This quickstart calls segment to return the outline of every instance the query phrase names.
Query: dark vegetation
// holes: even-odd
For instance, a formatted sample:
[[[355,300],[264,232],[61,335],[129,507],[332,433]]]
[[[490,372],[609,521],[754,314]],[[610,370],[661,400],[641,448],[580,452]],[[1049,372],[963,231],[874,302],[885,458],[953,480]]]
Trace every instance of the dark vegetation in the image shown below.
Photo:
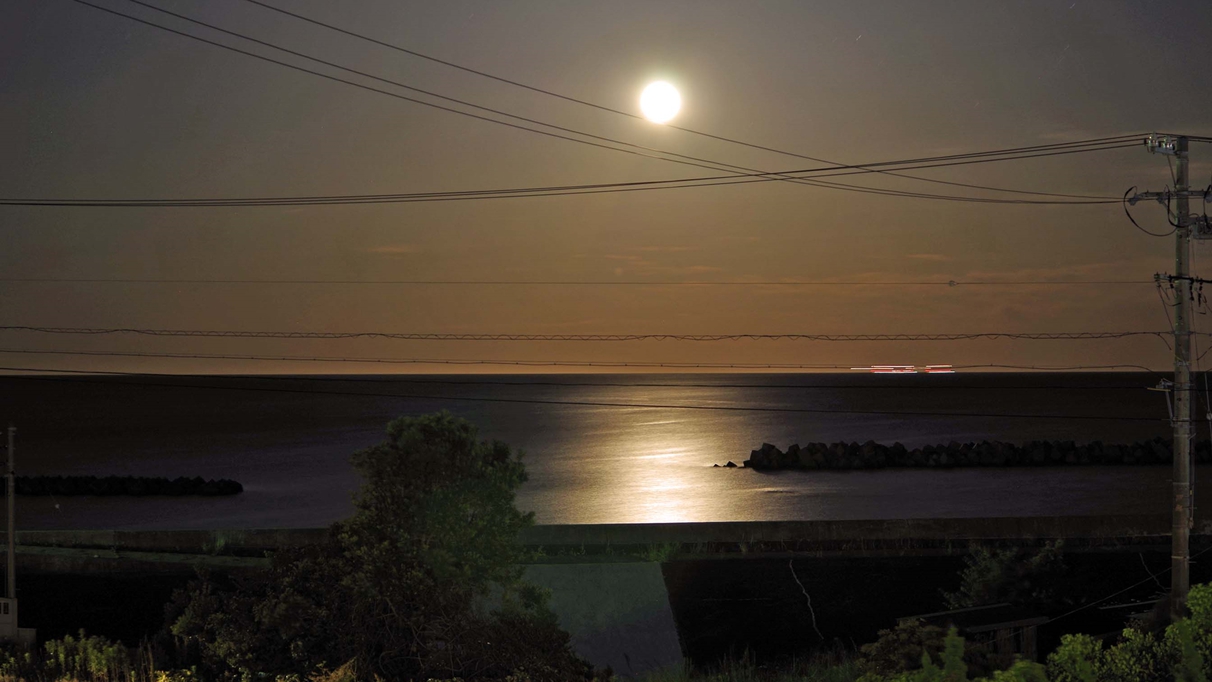
[[[514,491],[527,478],[519,455],[502,443],[477,441],[474,426],[445,413],[391,421],[385,442],[355,454],[351,460],[366,482],[355,498],[356,515],[332,526],[324,544],[276,554],[269,571],[227,579],[204,577],[176,594],[168,609],[171,636],[180,658],[175,665],[196,664],[209,676],[247,679],[255,674],[313,676],[341,668],[358,679],[417,680],[453,678],[555,682],[590,679],[593,669],[572,652],[568,637],[545,604],[545,594],[520,580],[524,550],[517,541],[518,531],[533,522],[533,515],[520,513],[514,505]]]
[[[16,494],[24,496],[77,496],[84,495],[107,496],[217,496],[234,495],[243,492],[243,487],[239,482],[227,479],[209,480],[200,477],[172,479],[161,477],[110,476],[106,477],[90,476],[17,476],[15,482]],[[7,487],[0,483],[0,497],[7,495]]]
[[[1097,607],[1153,600],[1162,588],[1150,575],[1166,580],[1169,552],[1145,547],[1140,551],[1075,551],[1056,542],[1033,548],[975,546],[968,554],[911,556],[803,556],[795,558],[675,559],[662,565],[672,609],[686,655],[697,665],[708,669],[751,656],[757,666],[774,666],[803,658],[812,652],[848,651],[853,656],[863,644],[876,639],[878,630],[893,628],[897,619],[955,608],[1008,603],[1039,616],[1054,617],[1079,609],[1065,618],[1039,626],[1038,647],[1043,655],[1059,646],[1062,635],[1073,632],[1120,633],[1128,611]],[[1192,565],[1193,582],[1212,579],[1212,566]],[[1109,601],[1098,601],[1135,584],[1135,588]],[[938,644],[947,630],[936,631]],[[916,665],[920,651],[909,656]]]
[[[946,445],[931,445],[910,449],[899,443],[889,446],[870,441],[863,444],[839,442],[831,445],[825,443],[793,444],[784,451],[767,442],[751,453],[750,459],[744,461],[743,466],[759,470],[774,469],[835,470],[894,468],[1011,467],[1097,465],[1160,465],[1172,462],[1171,442],[1160,438],[1128,444],[1105,444],[1099,441],[1080,444],[1073,441],[1032,441],[1019,445],[1001,441],[970,443],[952,442]],[[1200,464],[1212,463],[1212,442],[1205,440],[1193,444],[1193,460]]]
[[[596,671],[574,654],[540,590],[521,581],[521,564],[530,557],[518,541],[518,532],[534,520],[516,509],[513,494],[526,477],[519,455],[503,443],[478,441],[472,425],[444,413],[392,421],[385,442],[353,455],[353,464],[365,479],[350,519],[333,525],[322,543],[273,555],[270,569],[247,574],[203,575],[171,593],[162,630],[134,648],[99,637],[64,636],[33,650],[0,652],[0,679],[41,681],[178,682],[193,680],[301,682],[352,682],[356,680],[498,680],[508,682],[560,682],[593,679]],[[669,561],[671,552],[659,552],[684,645],[697,661],[712,661],[704,674],[688,669],[655,679],[907,682],[960,682],[979,675],[996,682],[1101,682],[1206,680],[1212,664],[1212,586],[1192,590],[1191,617],[1174,624],[1158,620],[1093,622],[1094,609],[1068,617],[1151,572],[1143,554],[1063,554],[1060,543],[1033,548],[977,548],[965,557]],[[858,646],[895,618],[938,610],[1004,603],[1031,610],[1065,625],[1039,641],[1042,652],[1053,651],[1044,664],[994,657],[989,639],[965,639],[937,624],[913,620],[882,631],[874,643]],[[747,663],[755,651],[766,658],[761,668]],[[783,665],[771,642],[782,637]],[[1103,632],[1104,636],[1075,635],[1071,632]],[[157,587],[160,602],[170,584]],[[738,622],[749,637],[737,638]]]

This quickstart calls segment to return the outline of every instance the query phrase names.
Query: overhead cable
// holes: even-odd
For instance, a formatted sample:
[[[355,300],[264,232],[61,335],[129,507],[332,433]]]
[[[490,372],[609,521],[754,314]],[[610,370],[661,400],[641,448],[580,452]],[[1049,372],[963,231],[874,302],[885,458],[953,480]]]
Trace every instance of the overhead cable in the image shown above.
[[[1177,228],[1173,226],[1171,231],[1162,233],[1153,232],[1142,227],[1135,220],[1129,209],[1129,197],[1134,194],[1137,186],[1133,186],[1125,192],[1121,201],[1124,212],[1127,217],[1134,227],[1140,231],[1150,236],[1157,237],[1165,237],[1173,234]]]
[[[1005,150],[897,161],[868,163],[846,170],[831,168],[803,169],[769,173],[735,174],[678,179],[573,185],[411,193],[230,198],[122,199],[0,199],[0,205],[23,206],[97,207],[221,207],[371,204],[543,197],[721,186],[784,181],[788,177],[831,177],[875,172],[873,168],[881,166],[896,166],[904,168],[933,168],[977,164],[1105,151],[1137,146],[1132,143],[1067,144],[1027,151]],[[1004,200],[975,197],[955,197],[943,195],[917,195],[918,198],[977,203],[1041,205],[1090,205],[1116,203],[1120,200],[1059,201],[1041,200]],[[870,190],[878,194],[883,190]]]
[[[664,160],[685,163],[676,159],[683,159],[689,165],[701,167],[721,167],[749,172],[763,172],[755,169],[648,147],[553,124],[531,118],[515,115],[501,110],[483,106],[468,101],[450,97],[347,67],[300,52],[167,10],[142,0],[127,1],[200,26],[337,69],[456,104],[469,107],[489,113],[605,142],[677,158]],[[839,183],[820,183],[813,181],[780,178],[799,183],[856,191],[877,191],[872,188],[867,188]],[[919,193],[882,189],[879,193],[920,198],[932,198],[937,195],[924,195]],[[1114,197],[1081,196],[1076,198],[1108,200]],[[1022,194],[1036,194],[1033,192],[1015,191]],[[823,162],[833,165],[841,165],[834,162]]]
[[[821,334],[786,333],[690,334],[529,334],[503,333],[343,331],[187,330],[119,327],[111,328],[85,328],[18,325],[0,325],[0,331],[68,335],[132,335],[166,337],[313,339],[342,339],[373,338],[399,340],[444,341],[599,342],[664,341],[686,341],[697,342],[778,340],[844,342],[869,341],[961,341],[982,339],[1029,340],[1100,340],[1147,336],[1166,338],[1168,331],[1071,332],[992,332],[936,334]]]
[[[644,121],[643,117],[634,113],[602,105],[523,83],[445,60],[327,23],[256,0],[245,0],[250,3],[281,14],[389,49],[479,76],[548,96],[629,118]],[[924,182],[991,191],[1063,198],[1105,199],[1112,197],[1030,191],[986,186],[922,177],[887,171],[878,171],[887,175]],[[845,165],[838,162],[752,143],[724,136],[699,131],[667,122],[665,126],[682,132],[762,151],[834,165]]]
[[[724,286],[758,287],[839,286],[944,286],[950,288],[968,286],[1070,286],[1093,285],[1153,285],[1155,280],[967,280],[869,281],[789,280],[781,281],[715,280],[669,281],[628,280],[407,280],[287,279],[193,279],[161,278],[74,278],[52,277],[0,277],[0,282],[12,283],[163,284],[234,285],[381,285],[420,286],[622,286],[691,287]]]
[[[450,101],[547,127],[635,148],[626,149],[523,126],[425,101],[347,80],[220,43],[82,0],[73,0],[78,3],[153,27],[252,57],[335,81],[442,110],[518,129],[589,145],[694,166],[716,169],[720,166],[735,168],[741,167],[711,161],[712,167],[698,162],[705,160],[669,152],[653,151],[682,158],[673,158],[646,153],[644,147],[584,133],[457,100],[351,69],[196,20],[137,0],[131,2],[219,31],[336,68]],[[928,199],[973,200],[969,197],[953,197],[883,189],[876,189],[838,183],[820,183],[808,180],[783,177],[779,174],[759,173],[771,180],[821,185],[834,189],[886,195]],[[1093,203],[1107,200],[1087,200],[1056,202],[1016,200],[1001,200],[984,198],[980,201],[995,203]],[[26,202],[16,201],[0,202],[0,205],[66,205],[52,201],[46,202]],[[101,205],[88,203],[76,203],[75,205]],[[133,202],[127,206],[143,205]],[[361,203],[357,202],[331,202],[336,203]]]

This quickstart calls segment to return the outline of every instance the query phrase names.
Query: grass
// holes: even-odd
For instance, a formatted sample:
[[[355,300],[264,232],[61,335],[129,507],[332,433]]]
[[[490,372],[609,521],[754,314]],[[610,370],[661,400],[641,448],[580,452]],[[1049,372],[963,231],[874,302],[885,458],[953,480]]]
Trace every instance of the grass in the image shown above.
[[[680,552],[682,547],[680,543],[674,542],[659,544],[650,544],[640,553],[640,557],[645,561],[662,563],[667,561]]]
[[[133,649],[101,637],[88,636],[81,632],[78,637],[67,636],[62,639],[46,642],[42,648],[28,649],[6,645],[0,652],[0,680],[25,680],[33,682],[86,681],[97,682],[175,682],[192,676],[190,672],[172,673],[156,670],[151,650],[146,645]]]
[[[151,647],[146,642],[139,647],[129,648],[120,643],[80,632],[78,636],[49,641],[39,648],[25,649],[9,645],[0,647],[0,682],[199,682],[201,678],[195,670],[158,670]],[[859,675],[857,663],[850,652],[840,650],[803,659],[784,659],[771,664],[757,664],[751,656],[724,661],[712,667],[695,667],[688,661],[677,667],[648,674],[640,678],[640,682],[855,682]],[[353,682],[352,670],[347,664],[330,673],[306,678],[266,676],[265,682]]]

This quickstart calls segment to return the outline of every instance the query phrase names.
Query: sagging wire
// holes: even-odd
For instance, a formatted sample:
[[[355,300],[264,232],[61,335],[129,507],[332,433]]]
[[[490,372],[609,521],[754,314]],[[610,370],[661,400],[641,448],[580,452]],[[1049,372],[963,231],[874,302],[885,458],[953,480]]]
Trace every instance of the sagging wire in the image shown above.
[[[1167,186],[1164,190],[1165,203],[1167,220],[1175,230],[1179,228],[1179,217],[1174,209],[1172,204],[1174,196],[1169,186]]]
[[[1156,237],[1165,237],[1173,234],[1177,227],[1175,226],[1171,231],[1164,233],[1158,233],[1152,232],[1142,227],[1138,224],[1130,213],[1128,199],[1136,190],[1137,186],[1133,186],[1124,193],[1122,200],[1122,206],[1126,216],[1135,227],[1142,232],[1148,235]]]
[[[1205,188],[1202,198],[1202,205],[1203,225],[1207,228],[1212,225],[1209,221],[1207,210],[1207,206],[1212,195],[1212,184],[1209,184],[1209,186]]]
[[[1196,357],[1195,361],[1198,362],[1201,360],[1204,360],[1204,356],[1208,354],[1208,353],[1212,353],[1212,345],[1211,345],[1202,353],[1201,353],[1199,357]]]
[[[1174,382],[1162,377],[1157,386],[1148,390],[1166,393],[1165,400],[1169,417],[1169,422],[1173,428],[1175,423],[1174,408]],[[1156,273],[1155,277],[1157,292],[1171,332],[1177,334],[1169,309],[1175,304],[1166,295],[1162,286],[1162,275]],[[1172,293],[1174,290],[1174,282],[1172,276],[1166,276],[1165,278]]]
[[[1165,294],[1162,285],[1162,278],[1160,274],[1155,276],[1157,292],[1160,300],[1163,305],[1163,310],[1166,316],[1168,326],[1173,334],[1175,330],[1174,324],[1169,309],[1175,305]],[[1174,289],[1173,280],[1169,280],[1169,286],[1172,292]]]
[[[1157,581],[1158,577],[1164,575],[1172,570],[1172,566],[1168,566],[1155,574],[1150,572],[1150,576],[1096,600],[1078,606],[1058,616],[1052,617],[1039,625],[1051,624],[1121,595],[1143,585],[1151,580]],[[998,645],[1000,642],[1015,637],[1015,632],[1011,631],[981,643],[983,647],[992,647]],[[1208,547],[1190,556],[1188,560],[1192,561],[1212,551],[1212,547]]]

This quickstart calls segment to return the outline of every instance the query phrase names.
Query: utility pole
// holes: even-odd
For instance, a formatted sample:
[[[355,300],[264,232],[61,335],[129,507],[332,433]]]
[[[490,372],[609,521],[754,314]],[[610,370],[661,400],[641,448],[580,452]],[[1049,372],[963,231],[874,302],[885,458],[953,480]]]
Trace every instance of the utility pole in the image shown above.
[[[1186,602],[1189,589],[1189,534],[1192,523],[1191,436],[1191,384],[1190,369],[1191,347],[1190,325],[1191,307],[1191,282],[1188,270],[1190,253],[1189,200],[1185,193],[1188,189],[1188,141],[1186,137],[1178,137],[1175,141],[1174,155],[1176,159],[1175,191],[1178,195],[1177,200],[1175,273],[1178,278],[1175,307],[1174,351],[1175,383],[1174,391],[1175,413],[1173,444],[1173,492],[1171,602],[1171,622],[1186,616]]]
[[[1175,187],[1173,191],[1139,193],[1128,200],[1131,205],[1142,199],[1155,199],[1166,206],[1169,215],[1171,200],[1176,204],[1175,216],[1172,223],[1176,237],[1175,254],[1175,273],[1165,278],[1176,288],[1174,304],[1173,468],[1172,483],[1172,533],[1170,614],[1172,621],[1185,617],[1189,582],[1189,534],[1193,525],[1192,510],[1193,505],[1191,444],[1192,440],[1191,399],[1192,383],[1190,373],[1191,351],[1191,310],[1193,277],[1188,273],[1191,239],[1206,239],[1212,237],[1209,226],[1202,217],[1193,221],[1189,211],[1189,199],[1192,194],[1203,195],[1202,191],[1192,193],[1189,186],[1187,137],[1154,134],[1145,139],[1145,145],[1150,152],[1176,157]]]

